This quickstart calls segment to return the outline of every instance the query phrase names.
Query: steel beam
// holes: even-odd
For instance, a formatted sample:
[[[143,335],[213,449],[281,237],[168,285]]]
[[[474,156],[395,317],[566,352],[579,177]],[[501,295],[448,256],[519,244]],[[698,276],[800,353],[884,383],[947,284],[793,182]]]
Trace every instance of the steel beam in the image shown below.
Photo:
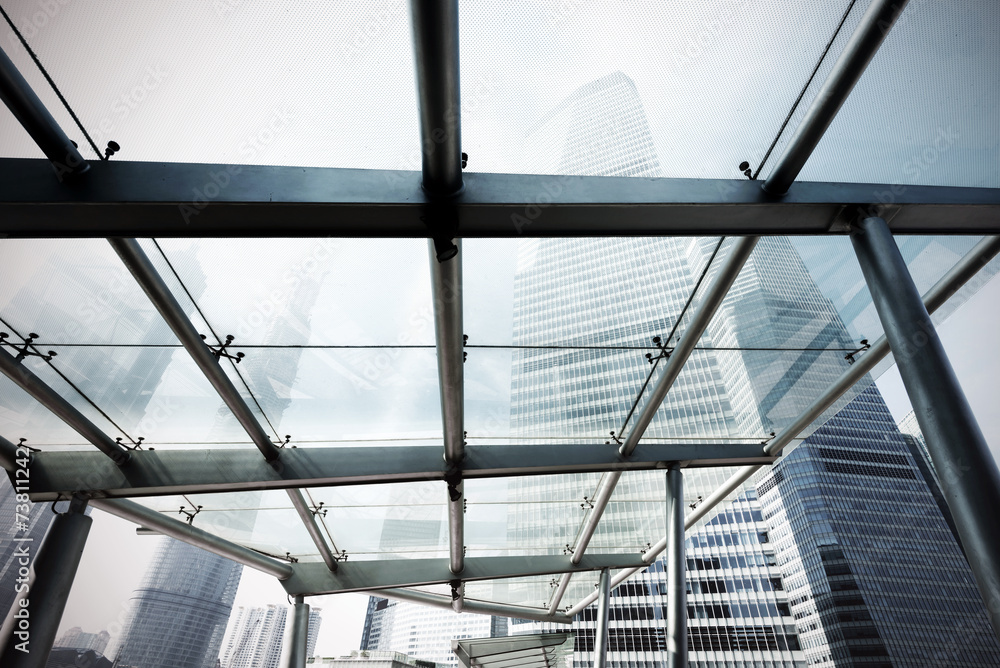
[[[623,456],[630,456],[635,449],[682,369],[756,246],[759,237],[742,237],[737,240],[717,273],[713,282],[672,353],[641,413],[637,418],[620,450]],[[621,476],[621,472],[616,471],[603,475],[593,501],[593,507],[582,524],[574,544],[573,559],[581,558],[598,527],[604,512]],[[554,611],[559,605],[568,585],[565,575],[550,600],[549,609]]]
[[[18,542],[13,555],[25,555],[11,558],[20,562],[26,572],[30,564],[31,575],[17,582],[28,585],[27,589],[15,587],[17,594],[0,631],[0,664],[6,668],[44,668],[56,637],[57,632],[93,520],[85,515],[86,499],[74,497],[67,512],[54,518],[36,555],[31,542]]]
[[[450,583],[454,578],[448,559],[405,559],[401,560],[353,561],[343,563],[337,572],[331,572],[321,563],[295,563],[292,576],[281,582],[289,595],[316,595],[346,592],[372,591],[382,589]],[[565,555],[539,555],[508,557],[466,557],[462,582],[547,575],[566,572],[578,572],[614,568],[628,568],[644,565],[640,555],[632,554],[587,554],[581,563],[575,564]]]
[[[463,190],[460,116],[459,29],[458,0],[413,0],[411,4],[422,149],[422,188],[430,200],[425,212],[425,221],[432,237],[429,245],[444,439],[445,459],[453,468],[448,480],[448,514],[451,570],[456,574],[462,573],[464,556],[464,485],[461,471],[464,443],[464,386],[463,363],[462,267],[459,247],[453,242],[458,220],[452,198]],[[462,604],[460,596],[456,601],[456,608]]]
[[[235,165],[94,161],[86,178],[56,184],[46,160],[0,158],[0,235],[25,238],[66,237],[190,237],[195,226],[199,237],[392,237],[431,238],[433,234],[425,219],[430,196],[422,190],[419,172]],[[801,182],[784,197],[768,196],[754,180],[731,180],[480,174],[465,172],[466,189],[453,199],[458,228],[451,234],[461,238],[488,238],[692,235],[785,235],[842,233],[857,217],[882,215],[896,234],[1000,234],[1000,189]]]
[[[879,48],[894,23],[907,4],[907,0],[873,0],[838,58],[792,138],[763,185],[763,190],[776,195],[785,195],[794,181]]]
[[[85,416],[58,393],[47,385],[26,366],[4,351],[0,351],[0,371],[77,432],[85,439],[94,445],[118,466],[123,466],[130,461],[130,451],[111,439],[105,434]]]
[[[263,572],[280,580],[284,580],[292,576],[292,566],[226,540],[220,537],[136,503],[125,499],[95,499],[90,500],[92,506],[108,513],[205,550]]]
[[[54,500],[79,491],[103,497],[120,498],[163,495],[337,486],[376,483],[448,480],[451,467],[442,459],[439,448],[432,446],[285,448],[278,467],[265,462],[256,451],[223,448],[195,450],[134,450],[130,466],[121,470],[100,453],[89,451],[34,452],[30,464],[30,496],[35,501]],[[682,467],[705,467],[774,462],[775,456],[765,455],[761,444],[700,444],[687,442],[679,444],[640,444],[630,457],[623,456],[616,447],[599,444],[567,444],[466,446],[463,472],[466,478],[482,478],[630,470],[664,469],[669,462],[679,462]]]
[[[883,219],[867,218],[850,234],[853,246],[919,425],[965,551],[996,634],[1000,639],[1000,513],[1000,471],[961,387],[899,249]]]
[[[466,599],[463,604],[463,612],[508,617],[563,624],[572,624],[572,617],[560,614],[549,615],[544,609],[493,602],[488,602]],[[452,597],[427,592],[407,589],[388,588],[371,592],[372,595],[393,599],[413,602],[445,609],[452,609]]]
[[[874,342],[869,350],[852,365],[792,423],[767,444],[765,450],[772,455],[777,455],[826,411],[833,407],[838,399],[869,373],[889,352],[889,345],[884,335]],[[1000,236],[984,238],[950,270],[924,295],[923,300],[928,312],[932,313],[942,306],[996,256],[1000,253]],[[762,467],[758,465],[744,466],[711,494],[691,513],[685,517],[685,528],[690,529],[730,494],[750,479]],[[662,539],[643,554],[646,565],[651,564],[666,549],[666,540]],[[571,607],[565,614],[573,617],[597,599],[595,595],[590,595]],[[619,572],[612,580],[612,586],[622,583],[643,568],[636,568]]]
[[[605,668],[608,647],[610,594],[611,590],[609,570],[605,568],[601,570],[597,589],[598,601],[598,607],[595,632],[594,661],[594,668]]]
[[[665,635],[668,668],[687,668],[687,608],[686,604],[684,503],[683,488],[683,476],[680,468],[672,467],[666,472],[666,561],[665,570],[667,581],[667,621]]]
[[[282,668],[306,668],[309,627],[310,606],[304,602],[304,596],[295,596],[290,628],[287,634],[282,654],[281,663]]]
[[[266,461],[272,463],[277,462],[281,451],[270,439],[219,363],[169,289],[135,239],[109,238],[110,243],[151,301],[263,455]],[[300,518],[328,568],[336,570],[337,562],[301,492],[295,489],[288,489],[287,493]]]
[[[264,456],[267,461],[276,461],[281,452],[268,436],[223,369],[218,358],[214,355],[136,240],[125,238],[110,238],[109,242],[162,317]]]
[[[89,169],[89,165],[17,69],[4,51],[0,48],[0,97],[27,133],[46,156],[55,170],[59,181],[68,175],[82,174]]]
[[[286,491],[293,506],[319,552],[327,568],[335,572],[338,567],[338,563],[321,530],[316,518],[316,514],[306,501],[303,492],[299,489],[287,489]]]

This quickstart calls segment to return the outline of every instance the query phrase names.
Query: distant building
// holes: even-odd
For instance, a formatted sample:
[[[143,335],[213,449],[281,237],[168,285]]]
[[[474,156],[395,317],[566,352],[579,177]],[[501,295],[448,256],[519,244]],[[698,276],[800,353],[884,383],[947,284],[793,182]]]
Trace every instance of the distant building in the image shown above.
[[[116,657],[117,668],[174,668],[179,665],[188,668],[214,668],[242,572],[241,565],[200,549],[170,538],[164,537],[139,589],[135,591]]]
[[[110,639],[110,635],[105,629],[97,633],[84,633],[80,627],[72,627],[54,642],[54,646],[64,648],[73,648],[87,650],[93,650],[99,654],[103,654],[107,646]]]
[[[399,652],[391,651],[378,651],[363,650],[352,652],[350,656],[340,657],[317,657],[308,659],[308,664],[316,668],[439,668],[439,665],[431,661],[418,659]]]
[[[223,644],[224,649],[220,662],[221,668],[277,668],[280,661],[290,608],[279,605],[269,605],[265,607],[240,607]],[[311,608],[307,641],[307,657],[313,654],[322,621],[320,608]]]
[[[424,662],[420,665],[432,662],[445,666],[458,666],[458,660],[451,648],[451,641],[455,639],[489,637],[502,628],[506,636],[506,626],[496,624],[490,616],[474,614],[457,614],[452,611],[418,604],[374,597],[370,597],[362,638],[362,651],[369,650],[369,656],[386,656],[394,654],[418,658]]]

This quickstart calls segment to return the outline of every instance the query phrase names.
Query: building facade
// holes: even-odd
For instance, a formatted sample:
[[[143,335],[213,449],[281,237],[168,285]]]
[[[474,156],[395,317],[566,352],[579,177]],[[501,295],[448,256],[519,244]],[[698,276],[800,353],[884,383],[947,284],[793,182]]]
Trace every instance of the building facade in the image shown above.
[[[224,641],[220,662],[222,668],[277,668],[280,664],[284,643],[289,612],[289,607],[280,605],[269,605],[265,607],[239,607]],[[309,626],[307,637],[307,656],[312,656],[319,634],[322,621],[320,608],[310,607]]]
[[[56,640],[54,644],[55,647],[72,648],[86,650],[93,650],[99,654],[103,654],[110,640],[110,634],[105,630],[95,633],[84,633],[80,627],[72,627]]]
[[[496,632],[498,627],[490,616],[474,614],[458,614],[448,610],[372,596],[369,600],[361,643],[361,651],[397,652],[425,662],[432,662],[441,666],[458,666],[458,660],[451,647],[452,639],[492,637],[491,631]]]
[[[134,592],[116,655],[118,668],[172,668],[179,666],[194,668],[215,668],[224,634],[242,572],[241,565],[187,544],[164,537],[139,589]]]

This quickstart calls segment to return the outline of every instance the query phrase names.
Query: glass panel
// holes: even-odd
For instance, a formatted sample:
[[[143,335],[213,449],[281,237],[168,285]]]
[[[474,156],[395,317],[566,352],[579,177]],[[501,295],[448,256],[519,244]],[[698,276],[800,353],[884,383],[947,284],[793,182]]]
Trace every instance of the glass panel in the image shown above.
[[[537,576],[468,582],[465,586],[465,594],[467,598],[541,608],[546,607],[554,582],[558,582],[558,576],[553,575]]]
[[[1000,106],[1000,94],[988,62],[996,51],[996,36],[1000,28],[1000,7],[995,3],[930,2],[908,5],[834,120],[800,175],[803,180],[898,184],[904,188],[877,191],[875,199],[894,200],[910,185],[940,185],[1000,188],[1000,167],[988,147],[996,145],[1000,137],[996,111]],[[827,57],[788,127],[795,128],[835,61]],[[839,53],[853,31],[867,3],[857,3],[830,53]],[[787,130],[775,151],[776,156],[793,133]],[[928,41],[931,34],[940,38]]]
[[[574,174],[739,178],[739,161],[763,155],[849,4],[845,0],[814,7],[780,1],[666,5],[625,5],[610,13],[601,3],[571,3],[550,0],[526,5],[497,6],[470,2],[462,4],[462,45],[474,45],[462,51],[463,147],[471,156],[470,167],[478,171]]]
[[[353,560],[364,560],[382,558],[445,558],[448,552],[447,490],[442,482],[421,482],[309,489],[313,501],[323,504],[325,523],[335,540],[335,544]]]
[[[4,267],[4,281],[0,282],[0,313],[6,322],[24,336],[37,332],[39,345],[75,344],[176,345],[177,340],[105,239],[58,239],[36,240],[3,239],[0,245],[0,260]]]
[[[215,494],[197,494],[180,496],[148,497],[135,500],[140,503],[181,521],[189,521],[192,525],[237,543],[279,558],[289,555],[309,561],[316,560],[319,556],[313,543],[284,490]]]
[[[110,139],[122,146],[116,159],[205,163],[276,164],[419,170],[419,140],[411,32],[405,4],[383,0],[367,3],[308,7],[282,2],[255,7],[238,3],[208,3],[186,0],[146,11],[121,11],[117,3],[106,2],[84,8],[62,5],[41,29],[30,22],[34,7],[11,13],[102,152]],[[85,141],[58,101],[40,75],[29,79],[68,134],[84,148]],[[5,155],[35,154],[27,137],[11,131],[15,123],[4,107],[0,119],[2,136],[15,135],[17,143],[0,142]],[[7,49],[26,76],[38,71],[19,46]]]
[[[418,239],[177,239],[157,241],[163,252],[208,319],[218,337],[235,336],[234,349],[246,351],[247,346],[285,347],[290,346],[431,346],[435,343],[427,241]]]
[[[469,557],[544,554],[567,554],[567,548],[573,546],[580,524],[587,515],[587,505],[583,497],[598,481],[600,474],[571,475],[467,480],[465,484],[467,507],[465,518],[466,543]]]

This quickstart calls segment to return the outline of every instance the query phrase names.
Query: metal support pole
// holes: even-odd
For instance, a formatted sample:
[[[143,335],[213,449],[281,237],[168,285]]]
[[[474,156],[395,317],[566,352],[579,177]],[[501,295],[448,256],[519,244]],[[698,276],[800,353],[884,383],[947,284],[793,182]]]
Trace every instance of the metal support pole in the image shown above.
[[[906,5],[908,0],[873,0],[858,25],[819,91],[795,133],[763,185],[765,192],[775,195],[784,195],[801,170],[882,43],[894,23]]]
[[[459,58],[459,17],[458,0],[412,0],[411,5],[421,134],[423,183],[424,190],[435,197],[449,197],[462,191]]]
[[[606,657],[608,645],[609,627],[610,574],[608,569],[602,569],[598,585],[598,610],[597,615],[594,651],[595,655],[594,668],[606,668]]]
[[[293,575],[292,565],[277,560],[188,524],[126,499],[92,499],[90,504],[94,507],[157,532],[255,569],[281,580],[286,580]]]
[[[79,152],[17,69],[4,51],[0,48],[0,97],[21,125],[51,162],[60,180],[64,175],[81,174],[87,171],[90,167]]]
[[[282,452],[271,440],[220,364],[192,323],[136,240],[123,238],[109,238],[109,242],[177,337],[268,462],[276,462]],[[319,527],[314,515],[303,498],[302,492],[296,489],[288,489],[287,493],[302,522],[327,566],[332,571],[337,570],[337,562]]]
[[[22,363],[5,352],[0,352],[0,371],[82,436],[111,458],[120,467],[130,460],[130,452],[119,444],[113,441],[85,416],[57,392],[51,388]]]
[[[309,616],[310,606],[304,602],[304,596],[295,596],[290,630],[286,638],[286,648],[283,653],[282,668],[305,668],[307,659],[307,650],[309,626]]]
[[[687,621],[684,541],[685,535],[683,485],[683,475],[679,467],[672,465],[666,473],[666,560],[665,571],[667,579],[667,625],[665,635],[668,668],[687,668]]]
[[[891,232],[883,219],[874,217],[859,221],[851,232],[851,239],[878,314],[941,484],[995,632],[1000,638],[1000,514],[1000,472],[962,390]]]
[[[231,411],[246,431],[267,461],[276,461],[281,452],[268,436],[221,366],[218,359],[211,351],[136,240],[124,238],[109,238],[109,242],[152,303]]]
[[[32,558],[33,545],[28,542],[20,542],[15,551],[24,576],[16,581],[29,586],[24,590],[19,590],[0,632],[0,643],[3,647],[0,663],[5,668],[43,668],[47,662],[79,564],[91,525],[92,519],[84,514],[87,502],[83,497],[74,497],[67,512],[56,517],[49,529],[36,555]]]

